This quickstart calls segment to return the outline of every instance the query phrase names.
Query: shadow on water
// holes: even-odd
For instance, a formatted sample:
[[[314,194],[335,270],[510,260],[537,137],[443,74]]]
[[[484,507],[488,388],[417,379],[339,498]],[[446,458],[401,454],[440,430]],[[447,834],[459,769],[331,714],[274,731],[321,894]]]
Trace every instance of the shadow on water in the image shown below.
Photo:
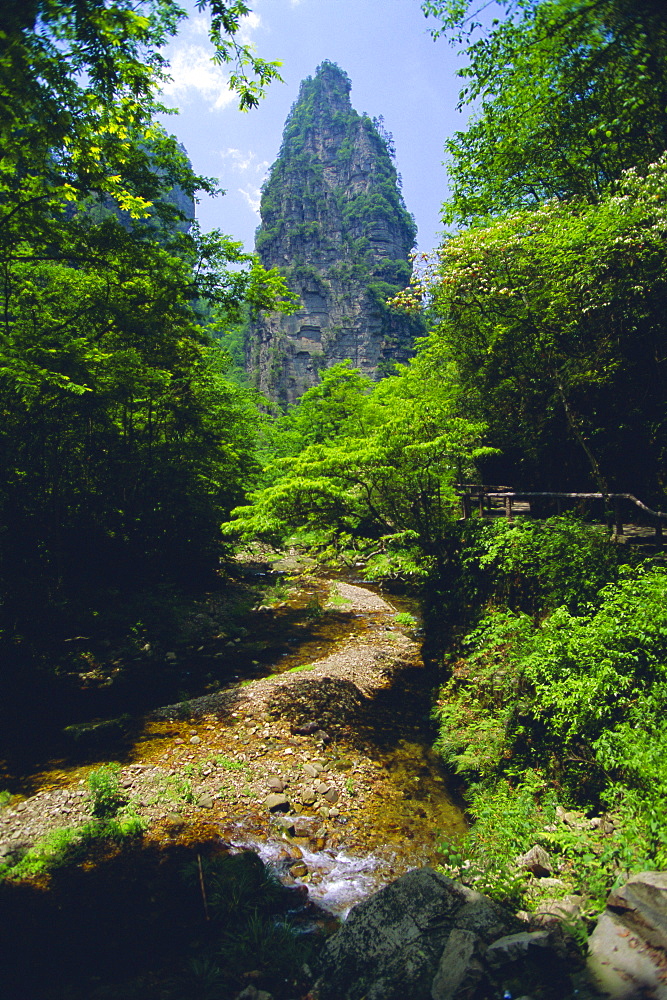
[[[197,856],[224,851],[220,827],[206,843],[198,842],[194,824],[183,843],[145,841],[117,848],[108,846],[53,873],[47,890],[35,885],[6,883],[0,887],[0,927],[9,928],[0,945],[0,983],[8,1000],[109,1000],[184,1000],[207,995],[201,982],[183,979],[188,957],[208,956],[221,934],[204,919],[201,891],[184,886],[181,868]],[[398,673],[392,685],[364,698],[349,680],[351,699],[340,724],[331,728],[332,742],[323,752],[334,768],[346,768],[346,757],[373,762],[381,790],[355,824],[341,815],[334,825],[338,844],[344,844],[348,828],[357,830],[348,854],[333,846],[324,852],[302,844],[312,874],[313,897],[329,903],[352,873],[362,896],[408,867],[435,861],[439,832],[456,835],[466,829],[459,802],[452,796],[444,770],[430,748],[435,735],[429,716],[437,675],[426,667],[410,667]],[[247,616],[241,642],[217,637],[179,664],[181,682],[189,668],[188,696],[196,696],[241,679],[250,680],[322,658],[351,637],[362,638],[377,625],[377,617],[334,607],[324,611],[329,583],[311,579],[279,606]],[[156,720],[121,714],[72,723],[68,731],[54,727],[40,735],[23,719],[23,738],[16,739],[0,780],[26,795],[44,786],[73,783],[102,762],[156,760],[189,727],[187,704],[183,706],[183,721]],[[181,699],[184,689],[175,690],[173,667],[162,661],[168,672],[140,702],[145,709]],[[261,966],[253,983],[279,999],[303,995],[288,980]],[[271,851],[284,851],[284,842],[267,831],[266,816],[258,825],[257,849],[271,859]],[[116,709],[137,704],[121,683],[106,703]],[[335,693],[323,686],[322,722],[336,717]],[[236,705],[233,686],[229,698],[219,710],[221,721],[229,722]],[[244,983],[231,977],[227,992],[210,993],[215,997],[235,996]],[[414,603],[392,597],[392,605],[416,614]],[[292,891],[300,909],[307,894],[303,884]],[[149,664],[148,673],[156,679],[160,664]],[[133,978],[133,985],[122,987],[121,980]],[[307,671],[298,683],[308,685]]]
[[[112,759],[125,764],[133,759],[137,742],[160,738],[147,731],[142,715],[161,705],[182,702],[236,683],[280,672],[325,656],[343,639],[363,634],[367,627],[366,617],[330,608],[323,613],[329,590],[328,582],[312,578],[275,608],[268,608],[260,613],[249,609],[235,618],[236,638],[216,630],[197,645],[170,653],[145,645],[117,673],[112,682],[100,687],[88,684],[78,676],[53,677],[46,675],[28,683],[25,691],[16,683],[11,706],[7,700],[0,728],[0,787],[22,794],[31,794],[39,786],[41,774],[97,765]]]
[[[231,855],[220,839],[186,846],[125,845],[122,851],[109,850],[83,865],[70,864],[52,874],[48,891],[29,883],[0,885],[0,924],[3,929],[0,951],[0,992],[4,1000],[162,1000],[197,1000],[235,996],[249,981],[271,990],[276,1000],[305,993],[298,963],[309,957],[310,946],[299,947],[298,932],[307,920],[311,935],[319,913],[299,888],[287,889],[269,881],[261,864],[253,854]],[[285,938],[283,956],[264,954],[252,944],[258,922],[267,936],[286,919],[290,921],[293,940]],[[222,888],[228,896],[218,903],[214,889]],[[230,921],[231,904],[236,903],[235,918]],[[251,981],[243,975],[252,970]]]

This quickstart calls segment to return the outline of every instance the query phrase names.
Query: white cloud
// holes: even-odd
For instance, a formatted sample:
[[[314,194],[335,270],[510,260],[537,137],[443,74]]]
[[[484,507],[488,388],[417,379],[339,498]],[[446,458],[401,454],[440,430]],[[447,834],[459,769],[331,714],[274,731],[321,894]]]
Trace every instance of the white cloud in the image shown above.
[[[249,14],[240,19],[237,37],[240,42],[245,45],[250,45],[253,41],[253,33],[263,26],[259,15],[251,11]]]
[[[253,187],[248,190],[241,188],[238,189],[239,193],[242,195],[253,212],[259,215],[261,195],[261,191],[259,187]]]
[[[209,50],[198,44],[177,44],[171,49],[170,70],[171,80],[164,85],[163,92],[166,98],[175,101],[186,101],[194,94],[198,94],[209,102],[210,110],[222,110],[235,100],[235,95],[229,88],[228,79],[222,69],[211,61]]]
[[[256,154],[249,150],[244,152],[238,149],[230,147],[220,153],[221,158],[231,164],[231,168],[241,173],[251,172],[264,177],[269,166],[269,161],[263,160],[258,160]]]

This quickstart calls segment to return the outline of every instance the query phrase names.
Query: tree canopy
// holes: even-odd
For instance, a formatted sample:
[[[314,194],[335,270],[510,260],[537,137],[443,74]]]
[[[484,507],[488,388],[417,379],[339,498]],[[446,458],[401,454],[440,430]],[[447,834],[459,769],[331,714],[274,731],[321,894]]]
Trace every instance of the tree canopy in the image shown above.
[[[447,141],[451,193],[444,206],[445,221],[464,221],[576,194],[595,200],[630,167],[642,168],[656,160],[667,147],[667,16],[659,3],[643,0],[500,0],[506,16],[483,26],[476,4],[465,0],[426,0],[421,9],[439,20],[435,35],[444,33],[465,52],[469,64],[459,72],[464,79],[459,106],[470,106],[474,115],[468,127]]]
[[[282,280],[221,232],[203,234],[185,219],[169,194],[176,185],[191,199],[197,190],[214,191],[214,183],[195,174],[175,138],[156,123],[157,92],[166,68],[159,49],[184,14],[172,0],[148,0],[144,3],[75,0],[72,4],[40,1],[3,4],[0,57],[0,456],[4,472],[0,495],[0,592],[9,629],[20,628],[39,609],[84,586],[111,585],[130,573],[139,580],[148,573],[188,573],[215,562],[219,522],[240,499],[258,467],[252,452],[255,407],[226,371],[226,360],[204,327],[212,311],[217,325],[239,320],[244,301],[261,308],[291,309]],[[211,0],[212,28],[218,59],[237,61],[232,81],[245,108],[255,104],[262,86],[277,73],[276,65],[257,60],[234,38],[246,5]]]

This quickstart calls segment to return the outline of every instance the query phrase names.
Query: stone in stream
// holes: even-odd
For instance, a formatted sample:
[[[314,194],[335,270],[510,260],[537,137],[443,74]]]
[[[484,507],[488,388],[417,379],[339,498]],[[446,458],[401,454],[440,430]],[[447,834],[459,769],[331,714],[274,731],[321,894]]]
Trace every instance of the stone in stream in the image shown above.
[[[276,793],[280,793],[284,791],[285,787],[284,781],[274,775],[267,780],[266,784],[270,791]]]
[[[469,1000],[473,997],[500,996],[518,981],[525,981],[538,988],[540,996],[556,998],[570,995],[568,969],[546,931],[517,933],[522,927],[515,917],[490,899],[427,868],[412,871],[352,909],[342,929],[327,941],[321,953],[320,976],[312,991],[315,1000],[419,1000]]]
[[[272,812],[279,811],[285,812],[289,810],[290,804],[286,796],[280,793],[271,793],[266,798],[264,802],[265,806]]]

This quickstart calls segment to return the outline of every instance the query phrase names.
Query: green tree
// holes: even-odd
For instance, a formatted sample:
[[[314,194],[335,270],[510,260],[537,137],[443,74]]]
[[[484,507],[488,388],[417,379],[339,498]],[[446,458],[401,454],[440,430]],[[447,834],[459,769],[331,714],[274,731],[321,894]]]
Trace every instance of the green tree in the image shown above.
[[[469,0],[426,0],[421,9],[441,21],[434,34],[445,34],[465,51],[469,63],[459,74],[465,79],[459,105],[473,108],[471,123],[446,143],[452,192],[444,207],[445,220],[468,220],[539,203],[548,198],[580,194],[594,201],[630,167],[644,168],[667,148],[667,17],[663,8],[652,0],[500,0],[506,16],[481,32],[480,13]]]
[[[368,557],[367,572],[375,575],[422,576],[441,567],[448,558],[452,542],[452,525],[459,511],[455,483],[471,471],[473,461],[489,451],[480,444],[484,426],[455,416],[449,389],[439,377],[429,382],[427,372],[411,366],[373,386],[345,363],[328,369],[321,385],[307,391],[285,420],[286,442],[282,450],[289,453],[270,470],[272,482],[252,496],[252,504],[233,511],[234,519],[223,526],[227,535],[250,540],[258,537],[279,545],[293,530],[315,531],[320,542],[328,541],[338,553],[345,550]]]
[[[445,369],[454,362],[460,381],[459,404],[465,413],[489,423],[490,442],[502,450],[503,458],[487,467],[487,475],[526,486],[608,489],[660,496],[665,456],[664,323],[667,163],[664,157],[641,173],[628,170],[614,192],[605,192],[596,204],[580,199],[550,202],[529,211],[518,211],[448,238],[432,265],[426,289],[415,284],[417,304],[425,293],[440,320],[423,349],[422,363]]]
[[[189,195],[213,183],[194,175],[184,153],[154,120],[164,65],[159,49],[183,14],[171,0],[57,3],[3,4],[0,43],[0,356],[0,457],[3,473],[0,497],[0,594],[8,627],[22,629],[41,608],[83,588],[156,572],[178,574],[212,561],[219,521],[242,496],[257,467],[252,456],[254,410],[245,394],[228,379],[224,360],[201,325],[198,303],[209,302],[219,323],[238,321],[244,299],[259,307],[287,308],[284,282],[221,233],[184,232],[167,194],[176,183]],[[238,59],[235,84],[245,107],[255,103],[256,87],[275,74],[236,43],[234,36],[246,5],[210,2],[219,59]]]

